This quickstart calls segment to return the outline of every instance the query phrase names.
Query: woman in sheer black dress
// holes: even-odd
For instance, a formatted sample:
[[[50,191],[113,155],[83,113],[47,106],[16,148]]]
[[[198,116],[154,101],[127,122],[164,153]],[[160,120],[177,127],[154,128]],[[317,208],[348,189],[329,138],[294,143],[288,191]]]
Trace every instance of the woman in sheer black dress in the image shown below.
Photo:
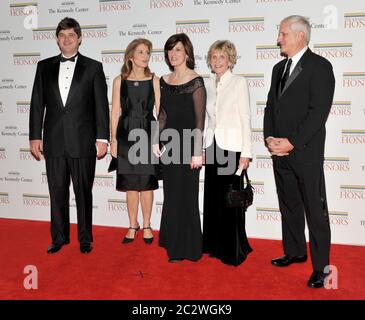
[[[172,72],[160,78],[161,102],[161,110],[163,109],[164,117],[159,117],[163,130],[161,136],[161,141],[165,146],[166,150],[162,155],[159,149],[155,151],[156,155],[161,155],[161,161],[163,165],[163,182],[164,198],[160,230],[159,245],[166,249],[170,262],[177,262],[186,259],[193,261],[200,260],[202,253],[202,237],[200,216],[198,203],[199,175],[202,164],[202,133],[204,129],[206,94],[203,80],[194,70],[195,65],[193,47],[188,37],[184,34],[177,34],[170,37],[167,41],[164,48],[166,62]],[[173,131],[173,137],[165,138]]]

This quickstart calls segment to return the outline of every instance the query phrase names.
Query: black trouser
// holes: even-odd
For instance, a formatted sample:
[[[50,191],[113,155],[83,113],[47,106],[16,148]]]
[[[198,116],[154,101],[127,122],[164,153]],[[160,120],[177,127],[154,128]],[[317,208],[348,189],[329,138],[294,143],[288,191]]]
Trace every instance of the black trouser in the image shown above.
[[[65,156],[57,158],[46,158],[46,168],[51,204],[51,235],[53,244],[63,244],[70,241],[69,193],[70,182],[70,178],[72,179],[73,187],[75,195],[77,211],[78,233],[78,239],[81,244],[91,243],[93,241],[92,232],[92,190],[95,172],[96,157],[86,158],[70,158]]]
[[[319,271],[323,271],[324,267],[329,265],[330,239],[331,236],[325,187],[325,182],[323,168],[323,161],[309,164],[300,164],[289,161],[286,157],[277,157],[273,157],[275,179],[282,218],[282,233],[284,250],[285,254],[293,256],[299,256],[306,255],[305,222],[306,217],[309,234],[310,251],[312,260],[313,269]]]

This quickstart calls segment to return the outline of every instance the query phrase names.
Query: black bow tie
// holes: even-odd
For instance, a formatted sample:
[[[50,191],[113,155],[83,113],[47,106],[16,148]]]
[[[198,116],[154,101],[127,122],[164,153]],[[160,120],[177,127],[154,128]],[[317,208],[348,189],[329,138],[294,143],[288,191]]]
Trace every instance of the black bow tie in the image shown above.
[[[69,58],[64,58],[66,57],[62,56],[61,55],[60,62],[64,62],[68,61],[75,62],[75,58],[77,57],[78,53],[77,54]]]

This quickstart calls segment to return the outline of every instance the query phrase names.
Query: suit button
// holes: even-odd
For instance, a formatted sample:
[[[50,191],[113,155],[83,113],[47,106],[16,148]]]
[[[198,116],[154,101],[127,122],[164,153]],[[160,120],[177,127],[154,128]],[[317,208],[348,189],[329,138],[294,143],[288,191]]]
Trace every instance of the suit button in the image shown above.
[[[280,114],[280,110],[278,108],[276,111],[276,114]]]

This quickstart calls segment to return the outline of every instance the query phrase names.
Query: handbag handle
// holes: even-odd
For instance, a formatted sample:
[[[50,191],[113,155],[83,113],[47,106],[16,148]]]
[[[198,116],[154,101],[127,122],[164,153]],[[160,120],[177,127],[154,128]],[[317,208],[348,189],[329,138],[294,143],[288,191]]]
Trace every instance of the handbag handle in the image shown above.
[[[239,186],[240,190],[244,190],[244,182],[245,178],[246,180],[247,185],[251,185],[251,182],[249,178],[248,179],[247,169],[242,170],[242,171],[240,176],[236,175],[235,176],[233,181],[232,182],[232,186],[234,185],[238,178],[239,180]],[[241,178],[242,176],[242,180]]]

